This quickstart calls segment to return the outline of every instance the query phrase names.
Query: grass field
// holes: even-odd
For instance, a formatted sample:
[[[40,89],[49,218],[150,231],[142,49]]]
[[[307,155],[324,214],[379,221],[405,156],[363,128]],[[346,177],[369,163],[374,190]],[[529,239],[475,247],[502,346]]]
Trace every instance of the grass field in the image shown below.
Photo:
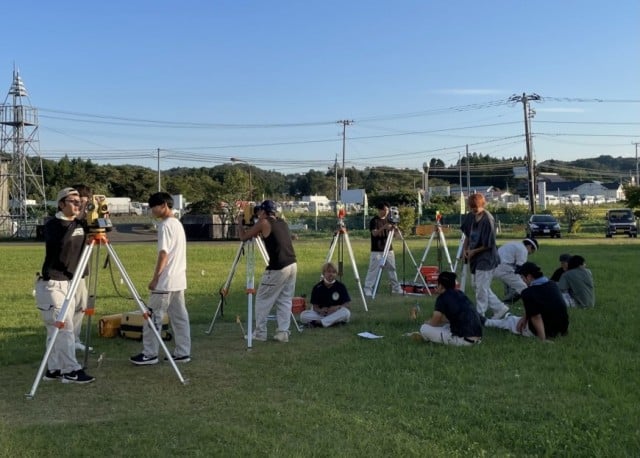
[[[339,456],[638,456],[640,452],[640,319],[636,282],[640,275],[638,239],[598,239],[541,240],[541,250],[531,258],[549,274],[556,268],[558,255],[566,251],[584,255],[597,283],[597,306],[591,310],[570,309],[570,334],[549,345],[488,328],[482,344],[471,348],[454,348],[414,341],[402,335],[416,330],[433,309],[434,297],[392,296],[384,280],[366,313],[357,292],[349,258],[345,256],[344,280],[354,297],[352,324],[329,329],[306,329],[300,334],[293,327],[289,344],[254,342],[254,349],[248,350],[235,316],[246,319],[247,300],[244,290],[246,258],[241,258],[222,317],[217,319],[211,336],[206,334],[219,299],[218,292],[228,275],[239,243],[189,243],[187,301],[192,322],[193,362],[179,367],[190,383],[182,386],[169,364],[146,367],[132,367],[127,358],[141,350],[141,343],[120,338],[99,338],[96,322],[100,316],[137,309],[116,271],[100,268],[96,314],[92,326],[94,353],[90,355],[88,371],[98,379],[85,387],[42,381],[33,400],[26,399],[43,355],[45,332],[32,297],[34,274],[39,270],[45,250],[42,244],[0,243],[2,289],[0,297],[0,456]],[[297,295],[309,293],[329,248],[330,237],[323,240],[297,240],[295,246],[299,261]],[[143,297],[155,260],[155,243],[113,245]],[[363,282],[368,260],[368,239],[351,239]],[[406,255],[403,274],[401,244],[395,243],[400,276],[412,281],[416,271]],[[406,240],[418,262],[427,244],[425,238]],[[364,340],[355,335],[366,330],[385,337],[378,340]],[[422,310],[418,322],[410,320],[410,309],[418,302]],[[436,265],[436,251],[433,246],[425,264]],[[457,240],[450,240],[450,252],[455,255]],[[513,311],[522,312],[520,302]]]

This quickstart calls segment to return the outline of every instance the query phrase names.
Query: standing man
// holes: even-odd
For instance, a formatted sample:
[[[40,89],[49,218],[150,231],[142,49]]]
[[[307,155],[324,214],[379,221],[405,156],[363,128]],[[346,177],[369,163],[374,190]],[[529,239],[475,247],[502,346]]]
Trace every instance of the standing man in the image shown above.
[[[465,236],[463,251],[465,262],[468,262],[476,295],[476,305],[478,313],[484,317],[488,308],[492,309],[494,318],[502,318],[510,309],[491,291],[491,284],[495,270],[500,261],[496,244],[494,217],[485,209],[485,197],[481,194],[476,193],[469,196],[469,206],[471,210],[465,217],[460,228]]]
[[[304,323],[313,326],[329,327],[337,323],[348,323],[351,315],[349,307],[351,299],[345,285],[336,279],[338,273],[335,264],[328,262],[322,266],[322,280],[313,287],[310,302],[313,309],[303,311],[300,315],[300,320]]]
[[[183,226],[173,213],[173,199],[167,192],[159,192],[150,196],[148,203],[153,216],[160,219],[157,229],[158,230],[157,259],[152,279],[148,285],[150,296],[148,307],[152,314],[150,320],[146,320],[143,330],[143,352],[129,359],[134,365],[152,365],[158,363],[159,342],[156,336],[148,326],[155,326],[159,333],[162,328],[162,321],[165,313],[167,313],[174,333],[175,347],[172,357],[176,363],[187,363],[192,360],[190,356],[191,348],[189,317],[186,307],[184,292],[187,288],[186,269],[187,265],[186,256],[186,238]]]
[[[526,316],[520,317],[509,315],[501,319],[488,319],[485,323],[485,327],[493,327],[507,330],[513,333],[527,337],[537,336],[540,340],[545,341],[549,338],[553,338],[559,335],[566,335],[568,331],[569,320],[566,306],[557,284],[544,276],[540,268],[532,262],[526,262],[515,271],[521,276],[528,287],[523,290],[521,294]]]
[[[421,326],[420,333],[425,340],[446,345],[461,346],[470,346],[481,342],[482,334],[481,318],[469,298],[461,291],[456,289],[456,274],[452,272],[440,272],[438,277],[436,290],[439,295],[436,300],[435,307],[432,317]]]
[[[85,230],[82,221],[78,219],[81,201],[78,193],[75,189],[68,187],[61,190],[57,195],[58,213],[44,225],[45,251],[45,259],[36,286],[36,306],[40,312],[47,330],[47,346],[52,338],[57,327],[59,331],[47,363],[48,368],[43,378],[45,380],[60,380],[64,383],[73,383],[84,384],[93,382],[95,378],[85,373],[76,358],[75,349],[74,314],[76,307],[75,297],[69,301],[65,315],[59,316],[65,298],[74,276],[83,274],[76,271],[85,245]]]
[[[520,293],[527,286],[519,275],[515,273],[516,268],[527,262],[529,255],[537,251],[538,247],[538,243],[535,239],[527,238],[519,242],[509,242],[498,248],[498,254],[500,258],[500,263],[494,272],[494,276],[502,281],[505,285],[507,292],[507,297],[505,301],[509,300],[513,302],[517,301],[520,297]]]
[[[396,224],[389,220],[389,212],[390,206],[388,202],[382,202],[377,205],[378,215],[371,219],[369,226],[371,237],[371,246],[370,261],[367,274],[365,279],[364,292],[365,295],[371,297],[372,295],[381,261],[390,232],[395,236],[397,229]],[[395,259],[392,244],[389,249],[387,258],[383,268],[388,274],[391,283],[392,293],[402,294],[403,292],[397,278]]]
[[[297,262],[288,225],[283,219],[276,216],[277,210],[276,204],[271,200],[265,200],[258,208],[258,221],[252,226],[245,228],[242,213],[238,215],[237,227],[240,240],[245,241],[255,237],[262,237],[269,259],[267,267],[263,274],[257,290],[255,305],[256,325],[253,334],[253,340],[267,341],[267,322],[269,312],[274,305],[277,307],[277,331],[272,339],[284,343],[288,342],[291,317],[292,300],[295,290],[297,271]]]

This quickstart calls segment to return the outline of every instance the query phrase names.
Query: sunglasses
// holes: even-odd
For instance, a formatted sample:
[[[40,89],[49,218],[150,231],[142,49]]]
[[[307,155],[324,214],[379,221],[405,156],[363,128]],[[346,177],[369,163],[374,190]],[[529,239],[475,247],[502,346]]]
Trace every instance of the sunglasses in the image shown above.
[[[79,200],[65,200],[65,202],[74,205],[79,206],[81,203],[81,201]]]

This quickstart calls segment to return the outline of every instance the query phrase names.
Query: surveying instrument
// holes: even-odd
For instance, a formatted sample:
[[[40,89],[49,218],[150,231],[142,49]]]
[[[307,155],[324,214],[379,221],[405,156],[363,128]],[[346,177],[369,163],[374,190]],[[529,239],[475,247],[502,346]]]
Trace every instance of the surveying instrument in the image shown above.
[[[231,284],[236,272],[238,264],[243,255],[246,257],[246,287],[245,291],[247,295],[247,347],[252,349],[253,332],[252,334],[253,318],[253,298],[257,291],[255,287],[255,247],[257,246],[266,267],[269,262],[269,257],[263,240],[259,237],[255,237],[244,241],[241,241],[233,261],[230,271],[224,284],[219,291],[220,298],[216,309],[206,334],[210,335],[213,331],[216,319],[223,315],[226,299],[229,293]],[[302,332],[302,329],[298,323],[292,311],[291,318],[298,332]],[[244,223],[248,222],[247,215],[245,214]],[[256,222],[249,220],[249,225]]]
[[[393,228],[389,231],[382,256],[379,262],[376,279],[375,283],[372,290],[372,299],[375,299],[376,294],[383,270],[388,258],[389,254],[395,234],[398,234],[403,244],[403,254],[407,252],[415,268],[419,272],[418,266],[411,252],[401,231],[397,225],[399,221],[399,215],[396,207],[391,207],[388,221],[392,224]],[[421,277],[422,282],[427,291],[428,288],[425,280]]]
[[[346,213],[344,208],[341,208],[338,212],[338,220],[337,227],[334,233],[330,248],[324,263],[332,261],[332,258],[337,247],[338,249],[338,275],[341,280],[343,275],[344,253],[344,246],[346,245],[354,274],[355,279],[365,311],[368,311],[367,303],[365,297],[357,267],[353,251],[345,224],[344,219]]]
[[[34,399],[35,394],[46,368],[47,363],[60,330],[64,327],[64,322],[70,303],[74,298],[83,275],[89,263],[93,249],[97,246],[98,250],[94,258],[95,268],[99,262],[99,250],[102,245],[106,247],[108,254],[116,265],[133,298],[136,302],[148,326],[154,334],[182,385],[189,383],[183,377],[164,342],[158,329],[153,325],[153,321],[148,321],[153,313],[142,300],[132,281],[117,254],[106,236],[106,229],[112,227],[111,222],[108,217],[108,204],[105,196],[99,195],[93,195],[93,202],[87,205],[87,221],[89,228],[89,233],[77,267],[63,301],[60,311],[56,317],[54,325],[55,329],[47,345],[46,350],[40,365],[30,392],[26,395],[27,399]],[[84,367],[86,366],[89,348],[90,320],[95,311],[95,302],[98,270],[90,271],[89,292],[89,299],[85,313],[88,317],[86,334]]]
[[[439,271],[442,271],[442,257],[443,251],[447,262],[447,266],[451,272],[456,272],[449,253],[441,223],[442,216],[439,211],[436,214],[436,222],[422,257],[420,261],[420,265],[414,282],[417,281],[418,277],[423,277],[422,272],[422,268],[435,238],[436,243],[437,263]],[[431,291],[427,287],[428,294],[431,295]]]

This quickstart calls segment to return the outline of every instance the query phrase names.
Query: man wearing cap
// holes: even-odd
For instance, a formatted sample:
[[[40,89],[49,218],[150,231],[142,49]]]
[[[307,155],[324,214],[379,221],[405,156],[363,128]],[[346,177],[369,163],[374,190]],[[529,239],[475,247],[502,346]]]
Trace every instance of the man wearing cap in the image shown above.
[[[266,270],[263,274],[257,290],[255,306],[256,324],[252,339],[260,341],[267,341],[267,323],[268,315],[273,306],[276,305],[277,329],[274,340],[285,343],[289,341],[289,329],[291,317],[292,300],[295,290],[297,270],[297,262],[288,225],[282,218],[276,217],[277,209],[276,204],[271,200],[266,200],[258,207],[258,221],[252,226],[245,228],[242,213],[238,215],[237,226],[240,240],[245,241],[255,237],[261,237],[269,258]]]
[[[57,195],[58,213],[44,225],[45,257],[41,272],[36,283],[36,306],[39,310],[47,330],[47,346],[52,339],[56,329],[59,330],[47,362],[47,370],[43,378],[45,380],[60,380],[64,383],[86,384],[95,381],[94,377],[86,374],[76,359],[75,351],[74,314],[76,306],[74,297],[70,298],[64,316],[59,316],[73,277],[83,272],[76,272],[85,244],[85,228],[81,220],[77,218],[81,211],[81,203],[78,191],[73,188],[68,187],[61,190]]]
[[[504,301],[509,301],[516,302],[520,297],[520,292],[528,286],[523,282],[520,276],[515,273],[516,268],[527,262],[529,255],[537,251],[538,247],[538,243],[535,239],[527,238],[519,242],[515,241],[506,243],[498,248],[498,254],[500,258],[500,263],[494,272],[494,277],[500,280],[504,283],[508,293]]]
[[[564,253],[559,256],[560,267],[555,270],[550,279],[555,282],[559,281],[564,272],[568,270],[568,262],[571,257],[571,255],[567,253]]]
[[[370,262],[364,284],[364,294],[368,296],[372,296],[381,262],[388,238],[391,233],[394,237],[398,226],[389,220],[390,204],[387,202],[381,202],[377,204],[378,215],[372,218],[369,224],[371,244]],[[397,277],[395,258],[392,245],[390,245],[386,260],[382,270],[387,271],[393,293],[402,294],[403,292]]]
[[[461,291],[456,289],[456,273],[444,271],[439,274],[437,282],[437,291],[439,295],[436,300],[433,315],[420,327],[420,333],[425,340],[446,345],[463,346],[469,346],[480,343],[482,336],[481,318],[470,299]]]
[[[527,286],[521,293],[526,316],[520,317],[509,315],[501,319],[488,319],[485,323],[485,327],[493,327],[508,330],[515,334],[530,337],[536,336],[543,341],[561,335],[566,335],[568,331],[569,320],[566,305],[557,284],[544,276],[539,266],[531,262],[527,262],[516,269],[516,273],[520,275]]]

